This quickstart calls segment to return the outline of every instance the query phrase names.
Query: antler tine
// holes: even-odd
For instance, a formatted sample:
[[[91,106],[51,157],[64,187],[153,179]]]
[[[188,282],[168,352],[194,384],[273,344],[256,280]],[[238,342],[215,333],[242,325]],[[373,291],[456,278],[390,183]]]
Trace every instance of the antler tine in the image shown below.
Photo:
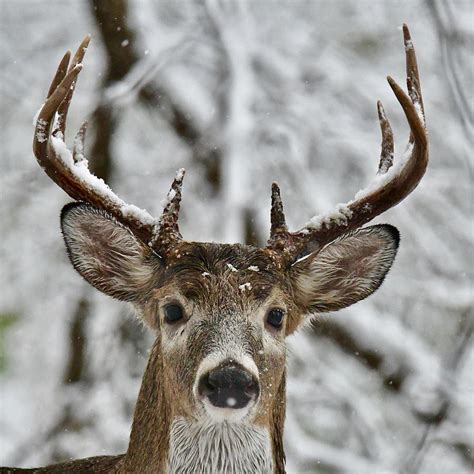
[[[36,125],[33,145],[34,151],[40,163],[45,169],[48,167],[47,158],[47,148],[49,144],[50,130],[53,119],[59,106],[66,96],[72,83],[75,79],[83,67],[78,65],[67,73],[53,92],[49,96],[47,100],[43,105],[38,115]],[[63,74],[64,59],[66,54],[59,66],[52,84],[58,81]]]
[[[280,191],[278,184],[274,182],[272,183],[271,204],[271,229],[270,234],[269,243],[277,243],[283,237],[288,233],[288,228],[286,222]]]
[[[413,103],[419,103],[422,112],[424,115],[424,110],[419,73],[415,50],[412,41],[410,32],[407,25],[403,23],[403,31],[406,59],[406,71],[408,91]]]
[[[84,155],[84,144],[88,123],[87,121],[84,121],[81,126],[76,135],[74,139],[73,150],[73,157],[74,163],[78,163],[82,161],[87,161]]]
[[[425,173],[428,161],[428,140],[425,124],[420,82],[415,53],[408,28],[404,24],[403,29],[406,58],[408,96],[391,77],[386,78],[403,109],[410,128],[410,136],[408,148],[400,162],[393,166],[393,134],[381,102],[377,104],[382,137],[382,151],[377,176],[368,188],[358,193],[354,200],[344,205],[339,205],[336,211],[329,214],[312,218],[307,225],[297,232],[282,235],[278,244],[278,248],[284,248],[287,258],[294,260],[300,256],[316,250],[340,235],[362,226],[377,216],[400,202],[413,191]],[[277,242],[270,242],[269,249],[277,250]]]
[[[381,153],[378,170],[378,174],[384,174],[390,169],[393,164],[394,152],[394,142],[392,129],[389,121],[387,118],[381,101],[377,101],[377,106],[378,114],[382,137],[381,149]]]
[[[415,148],[421,146],[426,147],[428,138],[424,124],[423,116],[419,114],[417,107],[421,107],[419,103],[413,101],[389,75],[387,80],[404,111],[414,140],[410,139],[410,145],[414,145]]]
[[[73,86],[82,67],[81,62],[90,39],[88,36],[83,40],[66,73],[71,53],[67,52],[62,59],[55,74],[47,99],[40,111],[36,122],[33,143],[33,150],[38,162],[52,180],[74,199],[86,202],[109,213],[126,226],[140,239],[146,243],[150,242],[154,235],[155,219],[145,211],[128,204],[121,199],[100,179],[90,173],[87,161],[83,154],[83,142],[86,129],[86,122],[82,125],[76,137],[73,154],[69,151],[63,140],[65,127],[65,120],[70,102],[73,94]],[[54,117],[58,114],[62,116],[58,128],[51,132]]]
[[[64,55],[58,67],[55,75],[51,83],[47,96],[48,99],[57,88],[66,75],[68,71],[68,66],[70,59],[71,55],[71,51],[67,50]]]
[[[182,168],[177,172],[167,196],[166,200],[164,204],[164,209],[159,221],[157,230],[155,232],[155,236],[150,245],[158,250],[164,250],[165,254],[171,246],[176,242],[182,239],[179,229],[178,221],[182,192],[182,186],[185,173],[185,169]]]
[[[56,134],[58,132],[62,133],[63,138],[65,135],[65,131],[68,111],[71,102],[75,87],[77,81],[73,81],[70,88],[69,92],[66,97],[60,105],[58,109],[57,116],[57,129],[52,133]],[[77,50],[73,58],[69,67],[68,71],[72,70],[76,66],[81,64],[86,52],[91,39],[91,35],[86,35]]]

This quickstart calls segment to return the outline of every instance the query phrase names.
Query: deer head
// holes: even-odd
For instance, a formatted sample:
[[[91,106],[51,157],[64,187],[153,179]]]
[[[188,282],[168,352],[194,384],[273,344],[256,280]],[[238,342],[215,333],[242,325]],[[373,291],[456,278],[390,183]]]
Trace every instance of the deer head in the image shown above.
[[[411,132],[407,149],[402,159],[393,166],[393,138],[390,125],[380,101],[378,111],[382,134],[382,150],[377,176],[370,186],[351,201],[327,215],[314,217],[300,230],[292,233],[287,229],[278,185],[272,186],[271,229],[267,247],[261,248],[237,244],[196,243],[183,240],[177,225],[184,171],[180,170],[174,180],[162,216],[157,219],[120,199],[104,183],[89,172],[83,151],[86,123],[79,129],[72,153],[64,144],[66,117],[89,37],[84,40],[70,64],[70,53],[65,53],[37,120],[33,148],[39,163],[52,180],[78,202],[66,205],[61,214],[61,226],[69,257],[74,267],[87,281],[101,292],[134,305],[142,319],[156,336],[137,405],[128,452],[115,461],[123,470],[173,472],[285,472],[282,438],[285,409],[285,382],[286,338],[318,313],[341,309],[367,297],[379,287],[394,261],[399,241],[398,231],[390,225],[361,226],[401,201],[415,188],[425,172],[428,160],[428,150],[419,77],[415,54],[408,29],[404,26],[408,95],[389,76],[388,81],[405,113]]]

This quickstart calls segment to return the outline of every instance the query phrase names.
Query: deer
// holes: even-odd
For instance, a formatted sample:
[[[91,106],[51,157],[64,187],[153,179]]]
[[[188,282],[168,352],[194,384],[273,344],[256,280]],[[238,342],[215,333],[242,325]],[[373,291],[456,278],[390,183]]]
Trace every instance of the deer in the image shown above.
[[[59,221],[71,265],[93,287],[111,297],[132,304],[143,322],[155,335],[135,408],[128,447],[125,454],[93,457],[35,469],[0,468],[0,472],[77,473],[276,473],[285,473],[285,455],[283,437],[286,406],[286,381],[287,337],[322,313],[337,311],[368,297],[380,287],[393,263],[399,246],[399,231],[389,224],[363,225],[404,200],[421,181],[428,164],[428,142],[417,61],[408,26],[403,25],[407,93],[388,75],[387,80],[403,110],[411,132],[404,155],[394,163],[394,134],[381,102],[376,103],[382,138],[379,166],[375,179],[352,200],[329,213],[314,217],[298,231],[288,231],[279,186],[273,182],[271,193],[270,236],[264,248],[234,243],[193,242],[183,239],[178,224],[184,170],[179,170],[173,181],[161,216],[157,218],[118,197],[104,182],[89,172],[83,152],[87,121],[79,129],[71,152],[65,143],[66,118],[90,37],[86,36],[73,58],[68,50],[61,61],[36,121],[33,148],[37,161],[49,177],[75,201],[63,207]]]

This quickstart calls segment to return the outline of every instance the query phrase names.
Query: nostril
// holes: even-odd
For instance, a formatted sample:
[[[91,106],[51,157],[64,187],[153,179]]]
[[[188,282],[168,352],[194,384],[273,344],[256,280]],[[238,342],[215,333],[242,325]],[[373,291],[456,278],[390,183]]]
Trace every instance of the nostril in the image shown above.
[[[207,381],[208,385],[209,385],[215,389],[222,386],[226,384],[226,374],[224,371],[220,370],[213,370],[207,374]]]
[[[209,373],[201,377],[198,388],[198,391],[200,395],[207,396],[211,395],[216,390],[216,386],[212,383],[211,378]]]
[[[253,379],[245,388],[245,393],[249,396],[253,396],[257,394],[258,394],[258,385]]]

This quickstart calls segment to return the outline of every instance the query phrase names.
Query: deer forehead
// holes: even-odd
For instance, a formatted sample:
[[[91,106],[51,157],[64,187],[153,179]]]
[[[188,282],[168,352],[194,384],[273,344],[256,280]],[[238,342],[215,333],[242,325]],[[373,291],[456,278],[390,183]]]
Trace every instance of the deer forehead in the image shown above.
[[[289,284],[284,270],[271,253],[261,249],[237,244],[233,245],[223,244],[184,244],[177,247],[175,251],[164,261],[164,269],[153,296],[159,299],[166,299],[178,293],[184,298],[196,304],[225,312],[235,310],[236,306],[243,307],[253,302],[263,302],[273,295],[277,295],[280,300],[286,299],[290,293]],[[275,288],[279,288],[279,292],[275,292]]]

